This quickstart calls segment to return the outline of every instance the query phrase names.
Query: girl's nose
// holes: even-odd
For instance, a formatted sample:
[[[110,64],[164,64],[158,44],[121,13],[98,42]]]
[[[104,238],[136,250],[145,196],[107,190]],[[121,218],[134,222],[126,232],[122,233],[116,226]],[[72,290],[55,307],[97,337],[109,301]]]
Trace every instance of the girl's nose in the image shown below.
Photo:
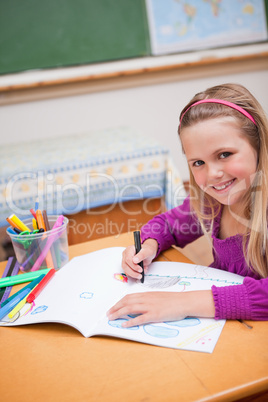
[[[222,177],[223,176],[223,172],[220,166],[216,164],[212,164],[208,166],[208,175],[209,179],[218,179]]]

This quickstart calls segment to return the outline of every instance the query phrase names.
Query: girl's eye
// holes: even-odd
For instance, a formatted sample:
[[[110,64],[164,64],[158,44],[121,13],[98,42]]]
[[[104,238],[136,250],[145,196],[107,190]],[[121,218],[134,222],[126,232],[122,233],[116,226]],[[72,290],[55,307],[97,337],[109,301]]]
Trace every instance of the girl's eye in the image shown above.
[[[220,159],[224,159],[231,155],[231,153],[229,152],[225,152],[221,153],[219,157]]]
[[[201,160],[197,160],[199,161],[195,161],[193,164],[194,167],[197,167],[202,165],[205,163]]]

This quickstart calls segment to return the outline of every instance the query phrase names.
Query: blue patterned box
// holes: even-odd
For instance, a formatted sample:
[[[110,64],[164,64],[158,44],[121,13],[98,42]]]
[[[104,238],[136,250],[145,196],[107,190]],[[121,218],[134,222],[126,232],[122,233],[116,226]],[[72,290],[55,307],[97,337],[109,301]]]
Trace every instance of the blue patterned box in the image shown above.
[[[72,214],[87,209],[129,200],[165,196],[167,209],[180,204],[185,197],[185,193],[180,176],[172,163],[168,150],[151,138],[126,127],[120,127],[49,139],[6,145],[2,146],[0,152],[1,169],[0,178],[0,226],[6,226],[6,217],[13,213],[23,219],[30,216],[29,209],[34,207],[36,198],[39,197],[40,209],[46,209],[48,214]]]

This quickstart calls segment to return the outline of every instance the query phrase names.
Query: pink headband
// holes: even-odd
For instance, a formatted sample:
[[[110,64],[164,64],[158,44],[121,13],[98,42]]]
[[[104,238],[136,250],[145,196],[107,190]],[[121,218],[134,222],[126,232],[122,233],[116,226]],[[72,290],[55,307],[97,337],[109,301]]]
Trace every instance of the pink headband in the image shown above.
[[[225,105],[234,109],[238,111],[248,118],[256,125],[257,125],[255,120],[254,119],[246,110],[239,106],[231,102],[219,99],[205,99],[198,101],[189,106],[186,110],[182,115],[180,121],[180,125],[184,116],[190,108],[196,105],[204,103],[216,103]]]

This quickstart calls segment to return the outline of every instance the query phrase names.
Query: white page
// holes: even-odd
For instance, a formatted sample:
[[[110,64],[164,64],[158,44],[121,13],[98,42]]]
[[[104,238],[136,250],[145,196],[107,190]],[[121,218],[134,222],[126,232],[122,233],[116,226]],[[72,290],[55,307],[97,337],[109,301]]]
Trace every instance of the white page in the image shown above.
[[[121,258],[124,248],[108,248],[74,258],[59,271],[54,276],[37,298],[33,309],[25,315],[19,318],[13,325],[23,325],[31,323],[46,322],[58,322],[67,324],[72,326],[79,330],[85,336],[89,336],[91,332],[91,328],[95,326],[97,322],[109,308],[113,304],[123,296],[117,291],[122,290],[119,282],[113,279],[113,272],[121,272]]]
[[[145,278],[144,284],[129,278],[127,283],[115,279],[113,274],[122,273],[121,263],[123,247],[114,247],[90,253],[73,259],[59,271],[55,275],[38,297],[33,308],[25,315],[18,318],[12,325],[22,325],[40,322],[58,322],[68,324],[76,328],[86,337],[99,334],[124,338],[136,341],[168,347],[208,352],[212,353],[225,322],[224,320],[189,318],[177,322],[161,323],[154,323],[130,329],[121,328],[121,324],[126,318],[110,322],[105,314],[109,308],[126,294],[130,293],[152,291],[171,291],[182,292],[193,290],[211,289],[212,285],[221,286],[233,285],[242,283],[243,277],[216,269],[189,264],[173,262],[155,262],[151,264],[149,271]],[[20,312],[25,313],[26,309]]]
[[[111,336],[115,336],[151,344],[173,348],[207,352],[211,353],[215,346],[225,323],[225,320],[220,320],[190,317],[183,320],[165,323],[155,323],[129,328],[124,328],[120,325],[129,317],[127,317],[111,322],[104,316],[93,331],[97,334],[99,333]],[[211,289],[214,284],[219,287],[240,284],[244,281],[241,276],[212,268],[189,264],[174,262],[155,262],[151,264],[149,272],[145,277],[144,284],[131,282],[131,284],[121,283],[122,288],[128,288],[127,293],[132,293],[146,291],[169,291],[180,292]],[[162,288],[151,288],[150,286],[156,281],[164,283],[180,275],[180,280],[173,286]]]

